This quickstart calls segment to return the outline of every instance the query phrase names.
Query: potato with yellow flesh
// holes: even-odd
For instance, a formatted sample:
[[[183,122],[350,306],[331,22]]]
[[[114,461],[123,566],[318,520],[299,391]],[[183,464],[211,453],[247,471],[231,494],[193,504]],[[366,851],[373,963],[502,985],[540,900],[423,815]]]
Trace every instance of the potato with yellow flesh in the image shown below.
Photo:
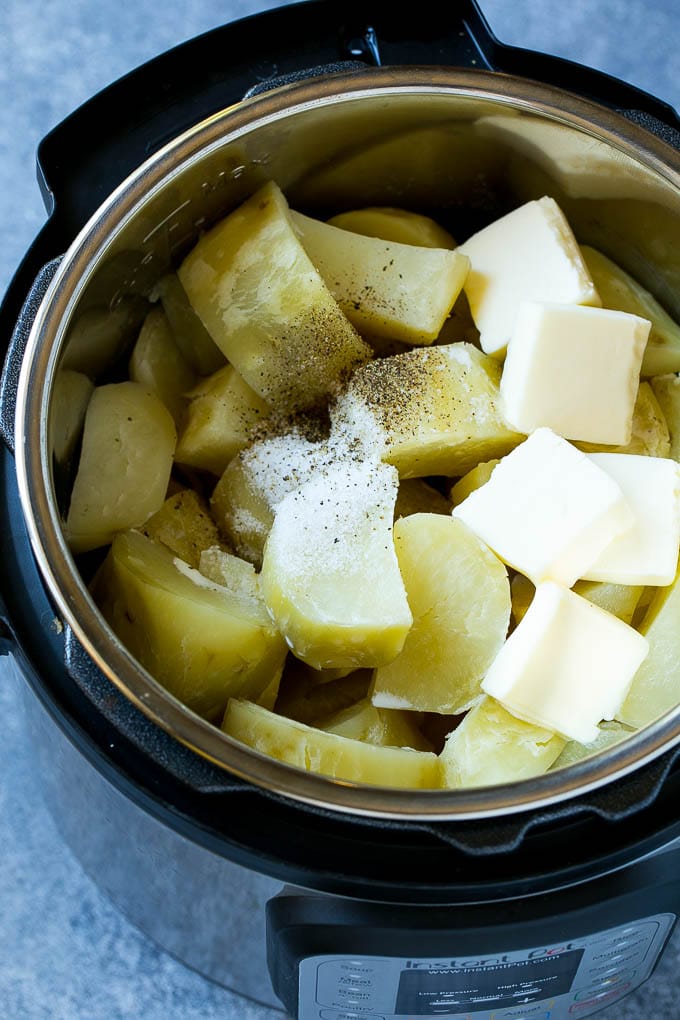
[[[495,466],[499,463],[499,459],[493,459],[488,461],[482,462],[468,472],[451,488],[450,496],[453,507],[463,502],[471,493],[475,491],[487,482],[490,478]]]
[[[176,273],[170,273],[160,279],[156,285],[155,296],[159,297],[164,312],[169,323],[176,343],[187,361],[200,376],[211,375],[225,364],[225,356],[215,343],[191,305],[188,297]]]
[[[398,747],[388,747],[365,743],[332,733],[327,733],[299,722],[281,717],[259,706],[235,698],[230,700],[222,724],[222,730],[238,741],[262,753],[306,771],[350,782],[379,786],[414,789],[431,789],[440,787],[439,761],[433,753]]]
[[[326,718],[351,706],[366,697],[371,682],[371,670],[355,670],[344,676],[332,676],[332,671],[314,670],[289,655],[283,674],[275,711],[284,716],[309,725],[316,725],[318,720]]]
[[[573,591],[620,619],[627,624],[631,623],[643,591],[645,587],[602,582],[580,580],[573,586]],[[532,581],[518,573],[511,582],[512,614],[516,625],[522,620],[533,599],[535,588]]]
[[[616,446],[577,441],[574,445],[585,452],[605,452],[658,457],[668,457],[670,453],[670,440],[669,429],[664,414],[652,388],[648,382],[642,382],[639,387],[633,414],[631,439],[628,444]]]
[[[170,412],[178,426],[188,402],[187,395],[196,382],[196,375],[176,344],[167,319],[161,309],[155,307],[147,315],[131,355],[129,363],[129,375],[132,380],[146,386],[158,395]]]
[[[430,248],[454,249],[456,245],[454,238],[435,221],[428,216],[393,207],[369,207],[336,215],[328,221],[331,225],[357,233],[390,241]],[[448,316],[444,321],[434,342],[438,344],[466,341],[479,345],[479,333],[472,318],[466,294],[461,290]],[[399,350],[389,350],[379,344],[378,339],[370,335],[369,341],[380,357],[402,352]],[[396,349],[400,346],[391,336],[384,344],[391,342]]]
[[[324,731],[382,746],[410,747],[416,750],[431,751],[432,747],[420,731],[412,714],[399,710],[378,708],[371,703],[370,699],[366,698],[349,707],[316,721],[316,726]]]
[[[389,358],[375,360],[355,371],[346,390],[330,409],[333,430],[350,430],[360,421],[365,432],[370,432],[383,460],[397,467],[401,479],[432,475],[461,476],[481,462],[504,456],[526,438],[508,427],[502,419],[499,408],[499,384],[501,368],[497,361],[467,343],[414,350]]]
[[[88,308],[78,316],[69,332],[59,368],[81,372],[95,381],[110,369],[111,365],[130,347],[138,334],[148,309],[148,303],[139,296],[128,296],[116,302],[113,306],[103,305]]]
[[[375,671],[371,697],[374,705],[451,715],[467,710],[481,694],[481,681],[506,638],[511,608],[509,580],[504,565],[463,523],[451,517],[429,514],[418,514],[398,520],[394,527],[395,548],[414,621],[401,653],[392,661]]]
[[[210,501],[211,512],[220,529],[228,538],[238,555],[261,567],[264,546],[274,519],[274,514],[264,489],[260,487],[248,469],[247,461],[238,455],[229,464],[214,489]]]
[[[58,464],[66,464],[74,451],[81,434],[88,405],[94,388],[93,384],[87,376],[74,370],[62,369],[56,373],[53,391],[50,436],[53,454]]]
[[[216,545],[201,550],[198,565],[198,571],[206,578],[245,598],[260,600],[262,599],[259,577],[252,564],[230,553]]]
[[[451,788],[476,787],[518,781],[545,773],[560,755],[566,743],[565,739],[549,730],[517,719],[492,697],[485,697],[469,711],[456,729],[450,734],[440,755],[444,785]]]
[[[272,436],[258,441],[234,458],[223,473],[213,492],[211,499],[211,510],[220,528],[229,539],[240,556],[260,567],[265,543],[274,519],[274,508],[286,495],[305,481],[322,465],[332,462],[334,453],[321,443],[311,442],[297,431],[278,436]]]
[[[190,400],[177,443],[176,459],[179,463],[221,475],[234,457],[248,444],[254,432],[267,418],[271,412],[269,405],[246,383],[230,364],[203,381],[189,393]]]
[[[604,308],[621,311],[640,316],[651,321],[652,325],[642,364],[641,373],[643,377],[659,375],[680,370],[680,325],[673,320],[652,294],[620,267],[600,252],[588,246],[581,246],[581,252],[600,297]]]
[[[651,386],[667,424],[670,438],[670,450],[668,455],[676,461],[680,461],[680,376],[673,374],[667,374],[650,380]]]
[[[172,418],[160,399],[144,385],[129,381],[96,387],[89,402],[85,419],[80,459],[66,522],[66,532],[70,547],[77,554],[109,543],[116,532],[141,525],[162,506],[169,481],[177,434]]]
[[[631,623],[637,606],[644,589],[643,585],[626,585],[607,582],[600,582],[584,580],[580,580],[573,586],[573,591],[599,607],[617,617],[627,624]]]
[[[183,489],[168,498],[157,512],[150,517],[140,529],[143,534],[167,547],[177,556],[192,567],[198,568],[202,551],[221,544],[220,534],[205,502],[193,489]]]
[[[329,394],[355,366],[371,357],[371,351],[344,315],[301,244],[292,225],[287,203],[279,188],[272,181],[203,236],[181,264],[178,275],[192,305],[212,337],[234,367],[259,396],[277,410],[288,412],[324,403]]]
[[[446,497],[431,485],[420,479],[407,479],[400,482],[395,507],[394,516],[395,520],[417,513],[430,513],[449,514],[452,508]]]
[[[469,270],[469,261],[464,255],[446,248],[419,247],[355,233],[292,211],[292,221],[302,245],[344,313],[362,334],[389,338],[413,344],[431,344],[438,335],[463,286]]]
[[[627,697],[616,716],[617,720],[629,726],[638,728],[646,725],[680,703],[680,664],[678,622],[680,618],[680,569],[672,585],[657,589],[639,629],[649,643],[649,654],[635,675]]]
[[[429,248],[453,249],[457,246],[454,238],[431,217],[400,208],[385,206],[371,206],[338,214],[328,220],[329,224],[354,233],[399,243]]]
[[[272,623],[261,599],[246,598],[208,580],[173,555],[169,550],[138,532],[130,531],[116,536],[107,559],[95,580],[93,594],[105,618],[123,643],[156,680],[190,709],[211,720],[219,720],[230,696],[259,697],[281,671],[287,648]]]
[[[636,731],[614,720],[612,721],[604,721],[600,724],[598,738],[590,744],[583,744],[573,740],[567,742],[562,752],[552,765],[551,770],[568,766],[607,749],[612,746],[631,736]]]
[[[400,652],[412,621],[392,542],[392,523],[398,481],[395,469],[379,462],[361,461],[332,464],[285,497],[276,507],[275,519],[264,550],[261,581],[267,607],[294,654],[314,668],[339,667],[373,667],[389,661]]]

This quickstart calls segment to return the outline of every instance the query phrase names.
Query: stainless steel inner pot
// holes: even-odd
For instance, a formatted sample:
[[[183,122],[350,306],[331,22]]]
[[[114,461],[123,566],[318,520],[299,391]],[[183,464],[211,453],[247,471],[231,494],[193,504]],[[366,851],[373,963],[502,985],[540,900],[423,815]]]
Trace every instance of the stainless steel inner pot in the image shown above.
[[[246,100],[211,117],[170,143],[123,183],[101,207],[68,249],[41,305],[30,336],[19,385],[16,425],[16,460],[22,504],[37,562],[63,619],[100,669],[153,721],[188,746],[239,777],[297,800],[361,815],[432,820],[490,817],[541,807],[610,783],[657,757],[680,741],[680,706],[616,747],[565,769],[527,781],[465,791],[415,792],[355,785],[302,772],[243,747],[175,700],[132,658],[101,617],[64,540],[57,503],[52,451],[54,377],[74,336],[82,343],[82,314],[91,308],[124,308],[129,299],[147,295],[156,280],[188,250],[200,233],[271,178],[281,186],[293,207],[320,216],[365,204],[400,205],[443,217],[460,238],[521,203],[548,193],[559,201],[580,241],[599,248],[640,279],[676,317],[680,317],[680,152],[620,114],[563,91],[520,78],[493,73],[430,67],[369,69],[316,77]]]

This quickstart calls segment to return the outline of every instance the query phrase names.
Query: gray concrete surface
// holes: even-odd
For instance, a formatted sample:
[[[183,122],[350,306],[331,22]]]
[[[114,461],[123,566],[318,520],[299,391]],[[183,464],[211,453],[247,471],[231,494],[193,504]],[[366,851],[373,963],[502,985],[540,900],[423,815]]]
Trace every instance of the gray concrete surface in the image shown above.
[[[17,685],[0,659],[0,996],[1,1020],[264,1020],[275,1015],[211,984],[162,953],[125,922],[85,876],[61,842],[35,788],[20,716]],[[4,291],[14,269],[44,219],[33,170],[35,148],[40,137],[97,90],[161,50],[223,22],[276,5],[248,0],[229,0],[219,5],[203,0],[170,0],[123,5],[109,0],[1,0],[0,17],[0,292]],[[675,0],[518,0],[482,0],[482,7],[499,37],[508,42],[554,53],[606,70],[680,106],[680,11]],[[675,936],[653,980],[628,999],[599,1013],[603,1020],[676,1020],[680,1015],[680,936]]]

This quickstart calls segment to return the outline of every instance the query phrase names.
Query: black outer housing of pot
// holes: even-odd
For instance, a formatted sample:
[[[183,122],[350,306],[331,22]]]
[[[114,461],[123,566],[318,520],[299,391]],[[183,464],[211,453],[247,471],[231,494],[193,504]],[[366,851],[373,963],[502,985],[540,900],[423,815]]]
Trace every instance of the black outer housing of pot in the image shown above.
[[[0,335],[4,349],[12,336],[0,394],[0,414],[5,441],[0,447],[0,651],[12,651],[36,698],[87,761],[127,797],[169,827],[219,855],[297,886],[385,904],[466,904],[507,901],[580,884],[592,903],[605,891],[603,876],[625,872],[622,888],[630,884],[635,864],[680,836],[680,765],[678,752],[670,752],[625,779],[542,812],[528,812],[500,820],[452,823],[402,822],[349,816],[295,803],[240,781],[188,750],[140,714],[98,670],[56,616],[34,562],[22,517],[11,446],[17,368],[37,306],[58,258],[100,203],[126,176],[169,139],[214,112],[241,99],[249,89],[264,90],[311,67],[325,74],[350,62],[466,66],[513,73],[566,88],[615,109],[680,148],[680,120],[669,106],[616,79],[562,60],[502,45],[494,38],[472,0],[445,5],[425,0],[414,19],[383,0],[337,4],[323,0],[312,0],[224,26],[161,55],[98,94],[58,126],[39,145],[39,179],[50,217],[20,266],[0,309]],[[676,885],[671,906],[680,912],[680,889]]]

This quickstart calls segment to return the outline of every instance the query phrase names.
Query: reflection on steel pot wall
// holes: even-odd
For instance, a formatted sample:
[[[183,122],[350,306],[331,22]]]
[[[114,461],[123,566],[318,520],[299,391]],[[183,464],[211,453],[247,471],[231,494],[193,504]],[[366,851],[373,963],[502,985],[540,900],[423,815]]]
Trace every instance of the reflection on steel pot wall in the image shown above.
[[[8,1016],[35,1018],[49,1015],[114,1020],[120,1017],[213,1017],[265,1018],[269,1010],[246,1005],[159,956],[110,912],[71,862],[60,863],[63,853],[29,783],[27,752],[18,734],[16,687],[2,684],[3,717],[8,738],[2,748],[5,782],[0,805],[0,843],[7,848],[0,888],[4,926],[3,965],[0,969],[0,1002]],[[31,17],[30,4],[9,4],[1,44],[8,47],[4,81],[13,81],[11,108],[27,116],[26,129],[9,121],[0,172],[10,175],[0,190],[0,220],[11,223],[0,264],[0,290],[40,224],[35,188],[28,171],[37,139],[93,91],[153,54],[216,23],[214,11],[186,10],[165,3],[161,20],[157,7],[140,6],[121,23],[120,10],[106,3],[97,5],[96,18],[89,6],[55,4]],[[549,50],[562,45],[575,29],[575,47],[560,52],[582,62],[596,63],[678,103],[663,85],[672,86],[676,57],[677,15],[672,6],[612,2],[596,5],[574,2],[567,11],[559,4],[512,4],[513,42]],[[606,1020],[624,1020],[644,1014],[672,1016],[678,996],[676,950],[669,953],[655,982],[628,1001],[601,1013]],[[507,38],[500,18],[509,18],[508,5],[482,4],[501,37]],[[273,5],[235,4],[216,12],[222,21]],[[248,952],[247,933],[236,933],[239,954]],[[571,187],[567,166],[561,165],[566,193]],[[0,660],[0,677],[6,678],[5,660]],[[553,38],[554,25],[560,25],[559,37]],[[656,70],[657,78],[641,78]],[[231,905],[223,903],[226,918]]]

